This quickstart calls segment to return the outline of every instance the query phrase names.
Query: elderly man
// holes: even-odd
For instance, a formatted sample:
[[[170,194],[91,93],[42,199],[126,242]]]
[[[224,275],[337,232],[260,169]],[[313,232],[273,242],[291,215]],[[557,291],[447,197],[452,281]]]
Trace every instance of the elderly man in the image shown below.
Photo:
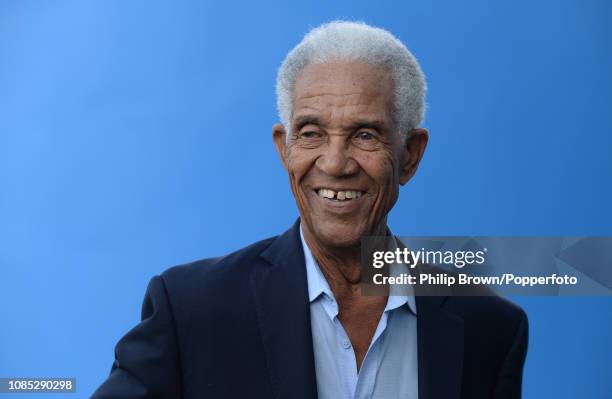
[[[151,280],[143,306],[141,322],[118,342],[111,374],[92,397],[97,398],[421,398],[520,398],[522,373],[527,343],[527,323],[524,311],[499,297],[365,296],[361,294],[361,237],[388,235],[387,216],[398,198],[399,186],[407,183],[416,172],[428,140],[428,131],[419,127],[423,117],[425,84],[419,65],[404,45],[389,32],[360,23],[337,21],[315,28],[288,54],[277,75],[277,97],[281,123],[273,126],[273,140],[285,169],[301,216],[289,231],[218,259],[207,259],[169,269]]]

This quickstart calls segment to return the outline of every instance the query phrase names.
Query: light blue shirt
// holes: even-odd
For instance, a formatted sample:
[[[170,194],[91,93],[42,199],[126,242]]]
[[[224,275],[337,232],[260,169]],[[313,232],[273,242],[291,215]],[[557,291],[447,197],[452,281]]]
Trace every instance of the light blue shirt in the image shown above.
[[[391,293],[361,367],[358,372],[354,351],[349,338],[338,318],[338,305],[327,281],[321,271],[306,242],[300,229],[306,264],[317,387],[319,399],[418,399],[417,327],[416,306],[414,295],[410,285],[408,292],[405,285],[400,292],[391,286]],[[391,275],[408,271],[407,266],[403,264],[395,264],[390,266]]]

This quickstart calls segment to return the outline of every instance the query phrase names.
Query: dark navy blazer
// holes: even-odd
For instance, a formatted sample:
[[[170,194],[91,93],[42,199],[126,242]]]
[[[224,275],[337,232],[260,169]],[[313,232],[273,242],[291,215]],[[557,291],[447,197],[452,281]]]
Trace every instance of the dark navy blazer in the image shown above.
[[[224,257],[204,260],[172,268],[153,278],[149,284],[142,309],[142,321],[118,342],[110,375],[93,395],[94,399],[111,398],[219,398],[311,399],[317,397],[305,263],[300,239],[298,221],[292,228],[280,236],[261,241]],[[417,296],[418,376],[419,399],[437,399],[520,398],[522,371],[527,349],[527,317],[519,307],[497,296]]]

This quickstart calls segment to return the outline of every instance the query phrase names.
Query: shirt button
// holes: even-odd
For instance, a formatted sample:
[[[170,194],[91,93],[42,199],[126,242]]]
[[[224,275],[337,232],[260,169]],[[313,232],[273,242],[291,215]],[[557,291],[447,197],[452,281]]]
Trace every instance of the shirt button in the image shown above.
[[[342,346],[345,348],[343,349],[347,349],[351,348],[351,344],[348,340],[344,340],[342,343]]]

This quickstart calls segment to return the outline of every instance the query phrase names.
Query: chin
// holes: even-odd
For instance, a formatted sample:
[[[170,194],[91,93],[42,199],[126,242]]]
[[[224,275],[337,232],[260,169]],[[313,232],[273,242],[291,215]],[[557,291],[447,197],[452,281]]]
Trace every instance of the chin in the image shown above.
[[[329,220],[323,221],[312,220],[313,226],[312,232],[316,239],[323,244],[330,247],[344,247],[342,248],[359,246],[365,230],[363,225],[360,223],[350,223],[339,221],[333,221]]]

